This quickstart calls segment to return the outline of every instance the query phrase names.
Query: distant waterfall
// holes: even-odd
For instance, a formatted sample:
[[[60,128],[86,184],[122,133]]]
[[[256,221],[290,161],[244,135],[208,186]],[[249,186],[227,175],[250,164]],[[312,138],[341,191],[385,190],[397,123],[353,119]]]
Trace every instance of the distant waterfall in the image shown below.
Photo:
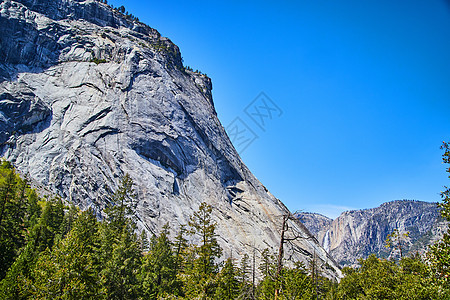
[[[323,247],[328,253],[329,251],[330,242],[329,235],[329,230],[327,230],[323,239]]]

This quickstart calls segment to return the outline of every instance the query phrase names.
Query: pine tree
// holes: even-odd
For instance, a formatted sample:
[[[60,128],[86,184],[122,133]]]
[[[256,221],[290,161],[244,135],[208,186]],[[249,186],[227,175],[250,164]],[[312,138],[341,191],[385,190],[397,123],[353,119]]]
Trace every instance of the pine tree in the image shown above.
[[[101,274],[102,291],[107,299],[132,299],[138,297],[140,292],[139,287],[138,274],[141,267],[141,243],[136,234],[136,224],[131,218],[134,214],[134,210],[136,203],[136,196],[133,189],[133,181],[127,173],[121,180],[119,187],[112,197],[114,205],[105,209],[107,217],[100,227],[100,239],[101,243],[99,259],[102,266]]]
[[[177,278],[176,267],[176,256],[174,256],[172,249],[172,244],[169,239],[168,223],[166,224],[158,237],[154,236],[151,241],[148,254],[144,257],[140,275],[141,280],[144,292],[144,297],[157,297],[163,295],[171,294],[177,296],[182,294],[181,283]]]
[[[259,267],[260,271],[263,276],[263,278],[258,286],[258,293],[259,299],[270,299],[270,300],[274,299],[275,292],[276,286],[275,275],[277,267],[275,257],[274,255],[270,254],[270,250],[267,248],[262,251],[261,256],[261,262]]]
[[[143,254],[149,250],[149,243],[146,231],[144,230],[142,230],[140,236],[140,249]]]
[[[186,249],[188,248],[188,242],[186,238],[184,236],[186,233],[186,226],[187,225],[184,224],[180,225],[178,233],[175,238],[174,245],[175,267],[175,272],[178,273],[182,271],[183,271],[185,262]]]
[[[392,233],[387,236],[385,243],[385,247],[388,248],[393,248],[393,250],[398,250],[400,259],[404,256],[405,249],[409,240],[409,232],[402,233],[401,234],[397,228],[395,229],[394,229]]]
[[[27,194],[27,210],[24,222],[25,229],[28,231],[36,225],[41,215],[42,209],[40,205],[39,204],[40,199],[35,190],[33,189],[28,189]]]
[[[248,278],[248,276],[250,273],[249,257],[247,253],[245,253],[242,258],[241,260],[240,275],[240,282],[243,283],[247,282]]]
[[[246,252],[242,257],[239,270],[239,298],[242,299],[251,299],[253,295],[252,296],[253,293],[252,286],[249,280],[251,273],[250,259],[248,254]]]
[[[275,273],[276,268],[275,261],[275,256],[271,254],[270,255],[270,250],[267,248],[262,251],[261,256],[261,262],[259,268],[260,272],[262,273],[263,277],[273,277]]]
[[[140,251],[140,247],[137,235],[128,230],[119,231],[119,236],[113,239],[111,246],[110,256],[105,259],[104,253],[102,253],[102,261],[101,280],[104,292],[107,299],[134,299],[138,297],[139,293],[139,287],[138,274],[141,267],[141,260],[142,254]]]
[[[216,275],[218,271],[218,265],[215,261],[221,256],[222,250],[217,242],[215,230],[216,224],[211,220],[212,211],[212,207],[203,202],[200,206],[198,211],[194,212],[189,221],[190,230],[190,234],[199,240],[199,244],[193,245],[187,250],[184,281],[186,296],[190,298],[197,297],[213,297],[216,287]]]
[[[239,282],[237,278],[238,274],[232,258],[228,258],[218,276],[218,284],[215,295],[214,299],[225,300],[236,299],[239,293]]]
[[[98,259],[98,227],[97,220],[92,210],[88,210],[81,213],[77,219],[72,230],[68,233],[67,237],[59,241],[52,251],[48,248],[41,254],[36,264],[33,275],[34,279],[34,286],[33,297],[39,298],[64,299],[95,299],[100,297],[100,280],[99,275],[100,265]]]
[[[216,223],[213,223],[211,218],[212,212],[212,207],[204,202],[200,206],[198,211],[193,214],[190,219],[189,224],[191,228],[191,234],[200,238],[200,245],[196,249],[196,254],[199,256],[196,262],[199,269],[205,276],[217,272],[217,266],[214,261],[221,256],[222,250],[217,241],[215,231],[216,227]]]
[[[285,299],[314,299],[315,293],[315,289],[312,280],[311,276],[308,276],[307,272],[303,264],[297,261],[294,268],[284,268],[282,274],[282,293]]]
[[[104,210],[107,215],[107,222],[117,230],[121,230],[125,226],[134,226],[134,222],[128,222],[127,219],[133,218],[137,202],[136,195],[133,186],[133,182],[129,174],[125,174],[122,178],[119,184],[117,191],[113,194],[112,199],[112,204]],[[134,230],[136,228],[129,228]]]
[[[61,225],[59,229],[59,238],[64,238],[72,229],[76,220],[78,217],[80,213],[80,209],[73,205],[70,205],[64,214]]]
[[[36,226],[32,230],[30,234],[30,238],[35,240],[35,247],[39,247],[36,250],[39,252],[44,251],[47,247],[51,248],[56,239],[61,238],[61,228],[64,218],[64,205],[60,199],[51,199],[53,200],[46,201],[43,208],[42,213]]]
[[[13,263],[19,253],[19,249],[25,245],[25,219],[27,207],[26,194],[27,182],[23,180],[18,176],[10,163],[3,160],[0,164],[0,255],[0,280],[4,278],[8,269]]]
[[[44,207],[40,216],[36,221],[31,221],[35,216],[31,217],[30,222],[35,224],[29,231],[27,237],[27,245],[21,251],[19,256],[14,262],[8,271],[5,278],[0,284],[0,299],[26,299],[30,297],[33,289],[33,271],[40,253],[47,249],[52,249],[55,241],[60,234],[61,223],[63,218],[64,210],[61,200],[51,200],[44,203]],[[37,202],[36,193],[31,193],[31,203]],[[30,211],[34,211],[34,214],[38,214],[39,209],[32,204]]]

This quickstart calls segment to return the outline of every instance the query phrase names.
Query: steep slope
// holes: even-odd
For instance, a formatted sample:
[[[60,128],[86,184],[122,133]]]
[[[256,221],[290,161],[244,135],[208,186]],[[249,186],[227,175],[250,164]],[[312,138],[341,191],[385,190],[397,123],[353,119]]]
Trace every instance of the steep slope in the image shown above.
[[[323,221],[324,217],[318,214],[308,213],[298,215],[298,219],[305,224],[338,263],[343,266],[356,264],[358,258],[365,258],[373,252],[380,257],[398,257],[399,251],[391,248],[387,250],[385,243],[388,234],[390,234],[396,229],[401,233],[409,232],[409,237],[403,241],[404,253],[417,252],[423,253],[430,244],[442,237],[446,224],[441,217],[436,203],[402,200],[384,203],[380,207],[369,209],[348,211],[343,213],[336,219]]]
[[[32,179],[83,208],[93,207],[99,215],[110,199],[106,196],[116,189],[119,178],[128,172],[132,178],[138,195],[137,214],[140,227],[155,233],[167,222],[175,229],[188,221],[190,216],[204,200],[214,207],[214,219],[218,225],[218,234],[226,255],[250,252],[253,246],[259,249],[271,248],[275,251],[279,242],[280,217],[288,212],[285,206],[262,185],[243,164],[216,116],[211,94],[212,84],[207,76],[184,69],[178,47],[151,28],[111,9],[108,5],[92,0],[6,0],[0,2],[0,149],[2,156],[11,161],[23,173],[28,173]],[[311,236],[300,222],[291,221],[290,226],[302,236],[285,255],[306,262],[315,252],[327,267],[326,271],[331,278],[341,273],[324,249]]]

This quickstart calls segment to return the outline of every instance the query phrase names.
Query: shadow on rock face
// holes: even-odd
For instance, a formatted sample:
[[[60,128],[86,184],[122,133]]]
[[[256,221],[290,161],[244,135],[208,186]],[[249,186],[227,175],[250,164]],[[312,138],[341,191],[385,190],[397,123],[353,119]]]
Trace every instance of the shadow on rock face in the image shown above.
[[[185,168],[184,163],[182,159],[183,155],[180,153],[175,153],[173,149],[178,150],[180,149],[176,141],[171,139],[167,139],[163,142],[150,140],[139,139],[139,140],[131,145],[131,148],[135,150],[139,155],[147,160],[159,162],[163,167],[169,170],[178,176],[182,175]]]
[[[0,98],[0,146],[4,145],[12,135],[18,134],[21,135],[29,133],[35,133],[40,132],[49,127],[52,117],[52,110],[38,97],[33,92],[33,91],[22,84],[12,84],[7,88],[1,89]]]
[[[0,17],[0,82],[7,80],[14,80],[20,68],[26,68],[28,72],[39,72],[57,63],[60,51],[60,46],[55,38],[59,35],[53,35],[54,32],[63,30],[56,24],[49,25],[46,29],[38,30],[36,27],[29,24],[24,20]]]

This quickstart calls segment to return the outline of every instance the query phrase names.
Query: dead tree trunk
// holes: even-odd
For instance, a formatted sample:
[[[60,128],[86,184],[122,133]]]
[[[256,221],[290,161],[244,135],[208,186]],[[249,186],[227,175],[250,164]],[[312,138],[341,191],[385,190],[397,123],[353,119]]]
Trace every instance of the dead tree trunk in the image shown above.
[[[280,291],[280,287],[279,282],[281,272],[283,267],[282,262],[284,254],[285,233],[288,229],[288,225],[287,222],[290,216],[290,214],[285,214],[287,215],[283,215],[282,226],[281,235],[278,254],[277,264],[277,268],[275,276],[275,282],[276,286],[275,291],[275,300],[276,300]]]

